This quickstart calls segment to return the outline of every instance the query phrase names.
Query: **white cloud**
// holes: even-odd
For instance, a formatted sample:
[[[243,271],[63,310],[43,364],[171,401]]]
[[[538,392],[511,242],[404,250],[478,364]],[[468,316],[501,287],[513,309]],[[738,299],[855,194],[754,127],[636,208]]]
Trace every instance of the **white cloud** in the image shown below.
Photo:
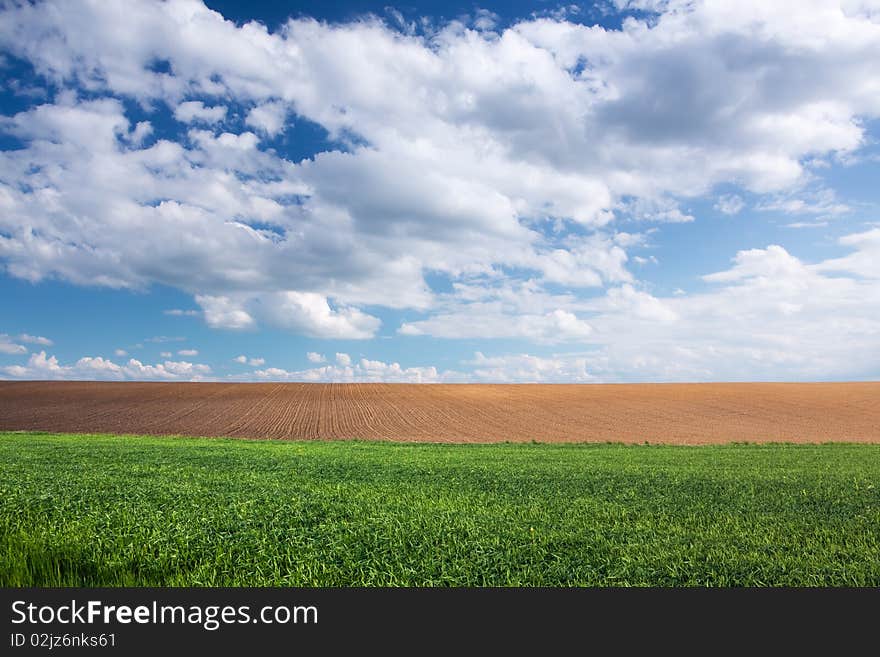
[[[307,352],[306,356],[308,361],[312,363],[321,363],[326,362],[326,358],[321,354],[314,352]]]
[[[121,349],[115,349],[114,354],[115,356],[119,357],[123,357],[128,355],[128,353],[126,350],[119,348]]]
[[[745,206],[745,202],[739,195],[733,194],[727,194],[719,197],[715,203],[714,208],[726,215],[737,215]]]
[[[812,221],[810,222],[792,222],[784,225],[789,228],[820,228],[825,227],[829,225],[827,221]]]
[[[664,223],[687,223],[696,220],[693,216],[682,211],[677,202],[668,198],[636,198],[621,204],[621,211],[637,220]]]
[[[536,280],[517,282],[493,280],[489,277],[475,277],[467,283],[453,283],[453,292],[441,298],[436,312],[426,319],[404,322],[398,330],[401,335],[414,336],[427,335],[446,338],[519,338],[541,343],[582,342],[588,339],[592,332],[590,322],[581,315],[589,308],[572,294],[548,294]]]
[[[820,272],[833,272],[852,275],[866,279],[880,280],[880,228],[873,228],[865,232],[847,235],[839,239],[840,244],[851,249],[851,253],[843,257],[826,260],[814,266],[814,270]]]
[[[23,345],[12,342],[13,338],[6,334],[0,334],[0,353],[5,354],[10,354],[15,355],[28,353],[28,349]]]
[[[399,334],[412,336],[421,335],[449,338],[523,338],[544,343],[551,343],[586,339],[592,332],[591,326],[571,312],[558,309],[539,315],[520,314],[512,315],[504,313],[497,304],[471,304],[465,312],[465,316],[456,313],[438,314],[426,320],[404,323],[399,330]]]
[[[201,314],[200,311],[193,309],[168,309],[163,311],[163,314],[171,316],[198,316]]]
[[[343,339],[366,339],[373,336],[381,324],[380,320],[353,307],[339,305],[332,307],[325,296],[313,293],[289,291],[258,294],[238,294],[220,297],[198,295],[195,300],[203,309],[207,324],[217,328],[242,329],[254,327],[259,319],[274,326],[292,330],[307,336]]]
[[[780,11],[746,3],[733,12],[714,3],[665,6],[667,13],[647,24],[630,21],[622,32],[583,26],[555,18],[527,20],[499,34],[474,32],[452,24],[431,34],[404,36],[372,21],[333,25],[295,19],[273,35],[255,23],[239,27],[196,3],[130,3],[124,15],[105,5],[72,3],[11,9],[0,39],[61,85],[73,82],[142,100],[170,102],[181,120],[220,120],[226,108],[182,99],[183,94],[225,95],[250,105],[249,123],[272,134],[281,127],[277,118],[292,108],[337,136],[354,132],[370,144],[294,165],[257,150],[254,136],[192,132],[192,148],[161,140],[145,150],[122,149],[112,135],[131,129],[121,106],[113,100],[48,104],[14,117],[11,130],[30,145],[17,159],[63,158],[68,166],[54,174],[9,170],[13,178],[41,191],[26,199],[10,191],[15,229],[1,250],[13,274],[34,280],[53,273],[75,280],[134,287],[156,279],[208,297],[223,298],[235,287],[266,293],[279,280],[297,280],[297,292],[335,298],[342,304],[372,303],[369,289],[384,289],[401,305],[426,304],[422,267],[456,273],[466,268],[531,261],[543,238],[529,223],[544,216],[591,226],[607,222],[619,198],[635,197],[644,216],[663,221],[689,220],[668,198],[701,194],[718,182],[739,182],[755,191],[783,189],[802,180],[801,157],[858,148],[864,132],[856,117],[880,112],[876,95],[864,91],[876,84],[877,28],[866,16],[843,14],[828,4]],[[127,232],[147,224],[162,250],[146,248],[149,260],[125,251]],[[28,244],[20,228],[25,217],[47,229],[29,233],[31,241],[56,235],[50,258]],[[237,218],[257,211],[273,215],[281,233],[244,227]],[[85,217],[75,236],[57,234],[72,213]],[[278,175],[274,184],[234,180],[233,173]],[[741,65],[741,55],[758,42],[762,67]],[[174,72],[161,74],[149,67],[157,50],[163,52]],[[295,187],[306,193],[303,205],[285,206],[282,201]],[[40,153],[33,144],[51,134],[59,147]],[[109,221],[122,205],[132,219],[124,226]],[[186,227],[187,240],[168,240],[170,226]],[[480,30],[490,30],[491,14],[477,17]],[[242,315],[223,325],[250,325]],[[122,29],[131,23],[145,26],[135,33]],[[198,276],[177,266],[188,260]],[[236,254],[235,264],[213,254]]]
[[[265,313],[273,324],[294,330],[304,335],[318,337],[345,339],[364,339],[372,337],[378,329],[381,323],[379,319],[366,314],[355,308],[347,307],[332,308],[325,297],[314,293],[288,291],[275,294],[263,300]]]
[[[345,353],[341,353],[337,352],[335,355],[335,359],[337,364],[344,367],[350,366],[352,362],[351,357]]]
[[[178,355],[188,357],[197,356],[199,352],[195,349],[185,349],[177,351]]]
[[[587,359],[581,356],[564,356],[542,357],[523,354],[487,357],[480,352],[476,352],[473,359],[465,363],[473,367],[473,379],[480,381],[506,383],[522,382],[533,383],[575,382],[582,383],[595,382],[594,377],[588,372]]]
[[[466,376],[461,373],[452,371],[439,372],[434,366],[404,368],[398,362],[388,363],[376,360],[362,359],[356,363],[348,362],[296,371],[290,371],[278,368],[269,368],[250,372],[241,377],[247,380],[266,381],[340,382],[389,382],[412,383],[433,383],[465,380]]]
[[[127,139],[132,146],[139,147],[143,144],[147,137],[153,133],[153,129],[152,124],[148,121],[137,122],[135,126],[127,136]]]
[[[228,297],[220,296],[196,295],[195,300],[201,307],[208,325],[215,328],[244,329],[253,327],[255,323],[253,318]]]
[[[252,366],[257,367],[261,366],[265,364],[265,359],[261,358],[249,358],[245,355],[241,355],[233,359],[236,363],[245,364]]]
[[[756,194],[755,207],[798,215],[842,215],[848,205],[814,184],[815,162],[852,159],[867,141],[867,127],[880,113],[880,25],[869,11],[842,10],[838,3],[694,2],[641,3],[657,14],[628,20],[617,30],[566,22],[563,12],[500,29],[489,14],[402,34],[374,19],[332,24],[296,18],[274,32],[257,23],[237,25],[196,2],[128,2],[123,13],[112,4],[71,1],[11,6],[0,23],[0,43],[60,89],[51,101],[3,119],[3,129],[24,145],[0,156],[0,257],[9,275],[32,281],[54,277],[80,284],[144,290],[156,282],[192,294],[210,327],[250,330],[264,323],[318,338],[366,339],[377,335],[381,321],[363,309],[376,305],[409,313],[401,333],[526,339],[591,344],[603,356],[588,363],[604,377],[626,369],[665,376],[703,376],[706,371],[738,373],[747,363],[763,372],[854,372],[869,359],[850,357],[872,346],[856,329],[876,324],[871,300],[877,295],[863,277],[873,271],[873,237],[851,237],[848,256],[810,265],[779,246],[744,251],[729,270],[706,277],[710,292],[662,298],[628,272],[630,243],[615,233],[616,221],[690,222],[688,199],[714,196],[717,189],[740,189],[717,200],[720,212],[734,211],[741,194]],[[306,160],[293,162],[260,148],[260,135],[283,129],[286,115],[321,125],[334,145]],[[147,139],[153,127],[135,122],[125,108],[133,101],[194,123],[180,139]],[[425,271],[450,280],[453,293],[434,293],[425,282]],[[226,120],[225,106],[206,107],[220,98],[246,115]],[[155,69],[156,52],[167,59],[169,73]],[[788,341],[784,347],[771,339],[770,328]],[[801,312],[814,324],[795,322]]]
[[[144,340],[146,342],[159,344],[173,342],[180,342],[185,341],[186,338],[181,336],[170,336],[161,335],[148,338]]]
[[[18,335],[16,339],[23,342],[31,344],[37,344],[45,346],[53,346],[53,341],[48,338],[41,336],[37,336],[24,333],[19,335]]]
[[[55,356],[48,356],[44,350],[40,352],[32,354],[26,366],[10,366],[0,368],[0,372],[11,378],[41,380],[47,379],[86,380],[201,380],[211,374],[211,368],[203,364],[196,364],[184,361],[167,361],[148,366],[133,358],[121,365],[101,357],[84,357],[70,365],[62,365]]]
[[[499,16],[493,12],[485,9],[477,9],[475,15],[473,22],[474,27],[479,30],[493,30],[496,26],[499,20]]]
[[[668,304],[646,292],[637,290],[631,285],[625,285],[609,289],[605,297],[595,305],[606,312],[624,315],[632,318],[660,322],[672,322],[678,319],[678,315]]]
[[[285,102],[281,101],[271,101],[259,105],[250,110],[245,120],[246,125],[264,133],[271,137],[275,136],[284,130],[289,109]]]
[[[498,357],[509,361],[480,362],[473,375],[480,380],[527,380],[534,369],[534,380],[550,380],[551,374],[560,380],[625,381],[775,380],[858,379],[875,378],[880,362],[876,336],[880,333],[880,228],[841,237],[840,244],[851,251],[847,255],[814,263],[804,262],[779,245],[740,251],[728,269],[703,276],[710,287],[703,292],[687,294],[680,290],[665,298],[628,284],[610,288],[605,295],[586,300],[517,291],[520,306],[498,306],[491,325],[484,321],[484,305],[474,309],[473,298],[481,298],[471,290],[449,305],[441,323],[415,323],[423,334],[441,336],[451,334],[453,325],[467,327],[473,322],[490,333],[492,325],[503,335],[527,307],[540,308],[549,303],[587,315],[592,331],[579,342],[583,351],[552,356],[547,366],[517,353]]]
[[[791,195],[775,196],[758,204],[755,208],[762,211],[774,211],[792,215],[811,214],[827,216],[834,216],[848,213],[852,210],[848,205],[837,200],[835,192],[831,189],[825,188],[814,191],[798,193]]]
[[[173,357],[173,352],[164,351],[159,353],[161,358],[169,359]]]
[[[600,380],[721,380],[862,379],[875,376],[880,363],[875,337],[880,333],[880,271],[875,263],[880,262],[880,232],[869,231],[842,238],[841,243],[853,251],[848,255],[811,264],[796,257],[779,245],[739,251],[729,269],[704,276],[711,288],[698,294],[655,297],[643,291],[620,289],[625,292],[616,299],[611,293],[594,307],[600,313],[590,319],[595,331],[591,341],[593,349],[586,355],[588,370]]]
[[[220,122],[226,117],[227,109],[225,106],[220,106],[206,107],[202,101],[187,101],[178,105],[174,112],[174,117],[179,121],[186,123],[201,123],[212,124]]]

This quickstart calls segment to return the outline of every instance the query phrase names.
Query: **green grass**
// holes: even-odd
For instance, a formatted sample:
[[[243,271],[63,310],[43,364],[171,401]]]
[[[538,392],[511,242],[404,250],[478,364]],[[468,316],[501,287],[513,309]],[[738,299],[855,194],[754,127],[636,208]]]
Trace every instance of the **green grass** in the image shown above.
[[[880,585],[880,445],[737,445],[702,447],[595,445],[421,445],[354,442],[260,442],[202,439],[0,433],[0,586],[229,585],[334,586],[487,585],[720,585]]]

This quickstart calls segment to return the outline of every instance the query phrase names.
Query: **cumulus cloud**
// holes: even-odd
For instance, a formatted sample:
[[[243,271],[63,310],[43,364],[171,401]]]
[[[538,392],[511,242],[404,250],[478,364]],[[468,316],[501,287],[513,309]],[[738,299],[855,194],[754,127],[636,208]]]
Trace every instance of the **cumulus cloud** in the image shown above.
[[[880,113],[877,93],[878,26],[869,16],[820,1],[804,9],[739,2],[735,11],[714,3],[666,3],[651,20],[629,19],[620,31],[567,22],[561,15],[525,20],[498,32],[493,15],[479,12],[470,29],[457,22],[423,33],[403,34],[375,20],[330,25],[297,18],[272,33],[256,22],[238,26],[197,2],[132,2],[122,14],[107,4],[70,2],[8,8],[0,34],[2,45],[54,82],[147,103],[165,103],[181,121],[213,123],[225,117],[227,107],[186,98],[225,96],[249,108],[244,124],[271,136],[281,130],[288,112],[322,125],[332,137],[357,136],[346,151],[332,150],[297,164],[260,149],[253,133],[190,131],[188,142],[161,140],[139,149],[141,137],[118,99],[81,100],[69,95],[20,113],[6,123],[25,148],[6,154],[1,254],[11,274],[34,281],[50,275],[112,287],[139,287],[156,281],[182,288],[214,307],[205,320],[212,326],[247,328],[256,322],[246,310],[221,311],[233,293],[296,295],[291,331],[371,334],[375,322],[355,314],[359,304],[388,303],[395,307],[428,307],[432,301],[422,276],[426,268],[454,275],[495,265],[532,268],[551,279],[556,250],[573,254],[568,280],[589,280],[590,267],[564,245],[552,245],[534,222],[546,219],[590,227],[606,225],[627,198],[630,210],[652,221],[688,221],[674,199],[704,194],[719,182],[734,183],[755,192],[783,191],[803,181],[802,158],[855,151],[865,141],[861,117]],[[319,297],[346,308],[338,318],[320,307]],[[155,69],[155,52],[162,52],[168,69]]]
[[[6,334],[0,334],[0,353],[5,354],[17,355],[18,354],[24,354],[28,353],[28,349],[23,345],[13,342],[13,338]]]
[[[17,336],[17,339],[22,342],[32,344],[36,344],[44,346],[53,346],[53,341],[48,338],[41,336],[37,336],[24,333]]]
[[[326,358],[321,354],[314,352],[307,352],[306,356],[308,361],[312,363],[321,363],[326,362]]]
[[[225,118],[227,111],[225,106],[206,107],[202,101],[188,101],[179,104],[174,111],[174,117],[179,121],[186,123],[201,123],[212,124],[220,122]]]
[[[812,269],[819,272],[836,272],[838,276],[842,274],[849,274],[871,281],[880,280],[880,228],[874,228],[864,232],[843,236],[838,240],[841,246],[849,248],[850,252],[843,257],[830,259],[817,264]]]
[[[244,329],[254,327],[259,319],[274,326],[292,330],[307,336],[343,339],[365,339],[373,337],[381,323],[379,319],[352,307],[339,305],[332,307],[325,296],[314,293],[286,291],[251,295],[241,294],[219,297],[197,296],[196,300],[202,307],[207,323],[215,328]]]
[[[873,327],[877,317],[869,303],[854,304],[857,294],[872,300],[873,238],[867,233],[840,244],[850,254],[821,263],[805,263],[781,246],[743,250],[729,269],[707,276],[705,293],[662,297],[628,271],[634,244],[618,228],[633,219],[655,227],[701,220],[689,200],[707,198],[724,214],[741,212],[746,194],[757,209],[808,217],[843,216],[850,205],[814,182],[816,162],[851,161],[869,141],[868,127],[880,114],[880,26],[873,12],[826,0],[801,3],[640,2],[626,6],[641,10],[614,29],[569,22],[566,11],[521,20],[503,29],[487,11],[457,22],[392,27],[375,18],[332,24],[297,17],[273,32],[259,23],[236,24],[195,1],[129,2],[122,13],[112,4],[74,1],[10,5],[0,21],[0,47],[27,62],[58,92],[2,121],[2,129],[22,145],[0,156],[0,259],[10,275],[30,281],[57,278],[78,284],[130,289],[167,285],[191,295],[209,327],[242,330],[268,325],[315,338],[370,339],[382,325],[372,306],[403,311],[402,335],[521,338],[545,344],[575,343],[593,346],[592,372],[613,377],[616,366],[660,376],[703,376],[714,352],[721,372],[738,373],[743,362],[775,372],[855,372],[865,359],[830,361],[846,345],[872,350],[856,327]],[[318,125],[328,137],[312,157],[293,162],[261,142],[307,122]],[[181,134],[157,134],[153,127],[174,116]],[[427,273],[448,281],[453,292],[437,292],[425,281]],[[132,104],[155,112],[153,123],[135,119]],[[815,320],[827,332],[797,324],[794,318]],[[750,347],[765,361],[740,357]],[[770,340],[771,327],[786,344]]]
[[[185,349],[177,351],[178,355],[188,357],[197,356],[199,352],[195,349]]]
[[[485,9],[477,9],[473,22],[474,27],[479,30],[491,30],[495,28],[499,20],[499,16],[493,12]]]
[[[637,220],[665,223],[687,223],[696,220],[693,216],[682,211],[677,202],[668,198],[634,198],[621,204],[621,211]]]
[[[118,357],[123,357],[128,355],[128,352],[123,349],[119,348],[114,350],[114,355]]]
[[[588,340],[592,333],[592,326],[584,316],[586,307],[574,294],[548,294],[536,280],[517,282],[491,280],[486,277],[475,277],[465,283],[453,283],[453,291],[440,299],[437,310],[429,318],[404,322],[397,331],[402,336],[430,336],[446,338],[517,338],[548,344]]]
[[[476,352],[473,359],[465,363],[474,368],[472,374],[473,380],[507,383],[545,383],[568,382],[584,383],[595,382],[595,377],[588,372],[587,359],[581,356],[563,356],[543,357],[521,354],[487,357],[480,352]]]
[[[590,299],[518,292],[516,298],[534,308],[561,306],[589,317],[590,333],[577,342],[581,348],[577,353],[563,353],[550,359],[561,380],[589,380],[598,382],[635,381],[696,381],[713,380],[856,379],[875,378],[880,362],[875,340],[880,331],[880,228],[844,236],[839,241],[850,253],[814,263],[805,262],[779,245],[738,251],[729,268],[702,276],[709,289],[691,295],[678,290],[669,296],[658,296],[629,284],[609,288],[604,294]],[[414,323],[422,334],[443,336],[451,334],[453,325],[465,326],[482,316],[484,306],[474,309],[471,302],[456,301],[440,323]],[[529,360],[518,360],[523,354],[510,354],[473,373],[478,379],[526,380]],[[492,320],[500,324],[513,322],[524,310],[499,306]]]
[[[145,364],[134,358],[123,364],[99,357],[84,357],[69,365],[61,364],[56,357],[47,355],[45,350],[31,355],[26,365],[22,366],[17,365],[0,368],[1,372],[8,378],[39,380],[183,380],[200,380],[211,374],[211,368],[207,365],[181,361],[167,361],[153,365]]]
[[[208,325],[216,328],[239,329],[252,328],[255,324],[254,319],[231,299],[224,296],[197,295],[195,300],[201,307]]]
[[[261,366],[265,364],[265,359],[261,358],[250,358],[244,355],[240,355],[233,359],[236,363],[245,364],[256,367]]]
[[[738,194],[726,194],[721,196],[720,196],[714,206],[717,210],[727,215],[737,215],[745,206],[745,202]]]
[[[272,296],[265,305],[265,312],[273,324],[294,330],[306,336],[346,339],[363,339],[373,337],[381,323],[379,319],[352,307],[342,307],[332,308],[325,297],[314,293],[287,291]]]
[[[356,363],[349,361],[302,370],[293,371],[277,368],[268,368],[251,372],[246,375],[247,380],[266,381],[336,382],[350,383],[361,382],[433,383],[465,380],[465,374],[453,371],[439,372],[434,366],[404,368],[397,362],[388,363],[377,360],[362,359]]]
[[[871,378],[880,366],[875,337],[880,329],[880,268],[880,240],[874,230],[841,238],[841,243],[853,250],[848,255],[814,263],[805,262],[778,245],[739,251],[729,268],[702,277],[711,287],[701,293],[658,298],[644,292],[628,290],[614,298],[610,295],[595,305],[600,314],[592,319],[595,348],[587,362],[591,372],[599,378],[617,380],[628,378],[639,380],[784,379]]]
[[[285,102],[281,101],[271,101],[259,105],[250,110],[245,120],[245,124],[272,137],[276,136],[285,129],[286,119],[289,109]]]
[[[399,334],[408,336],[425,335],[447,338],[478,338],[490,336],[494,338],[524,338],[539,342],[556,342],[586,339],[592,332],[591,326],[571,312],[558,309],[539,315],[520,314],[512,315],[504,313],[496,304],[472,304],[466,310],[467,322],[462,324],[463,317],[458,313],[438,314],[426,320],[404,323],[399,330]]]

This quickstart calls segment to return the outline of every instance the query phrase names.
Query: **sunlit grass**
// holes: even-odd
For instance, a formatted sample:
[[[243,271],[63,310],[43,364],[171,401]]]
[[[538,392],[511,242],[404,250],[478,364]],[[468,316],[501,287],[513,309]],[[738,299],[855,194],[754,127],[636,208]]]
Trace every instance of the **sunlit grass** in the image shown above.
[[[0,586],[225,585],[338,586],[487,585],[880,585],[880,445],[739,445],[698,447],[598,445],[429,445],[352,442],[261,442],[203,439],[0,433]]]

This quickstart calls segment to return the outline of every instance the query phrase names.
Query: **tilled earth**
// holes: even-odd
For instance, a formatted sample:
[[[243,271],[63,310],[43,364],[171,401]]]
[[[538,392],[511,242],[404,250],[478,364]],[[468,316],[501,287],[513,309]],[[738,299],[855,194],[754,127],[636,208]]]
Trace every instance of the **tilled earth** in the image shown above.
[[[792,442],[880,442],[880,383],[761,383],[589,385],[400,384],[212,383],[18,382],[0,381],[0,430],[24,430],[287,439],[361,439],[436,442],[594,442],[605,441],[692,444],[787,441]]]

